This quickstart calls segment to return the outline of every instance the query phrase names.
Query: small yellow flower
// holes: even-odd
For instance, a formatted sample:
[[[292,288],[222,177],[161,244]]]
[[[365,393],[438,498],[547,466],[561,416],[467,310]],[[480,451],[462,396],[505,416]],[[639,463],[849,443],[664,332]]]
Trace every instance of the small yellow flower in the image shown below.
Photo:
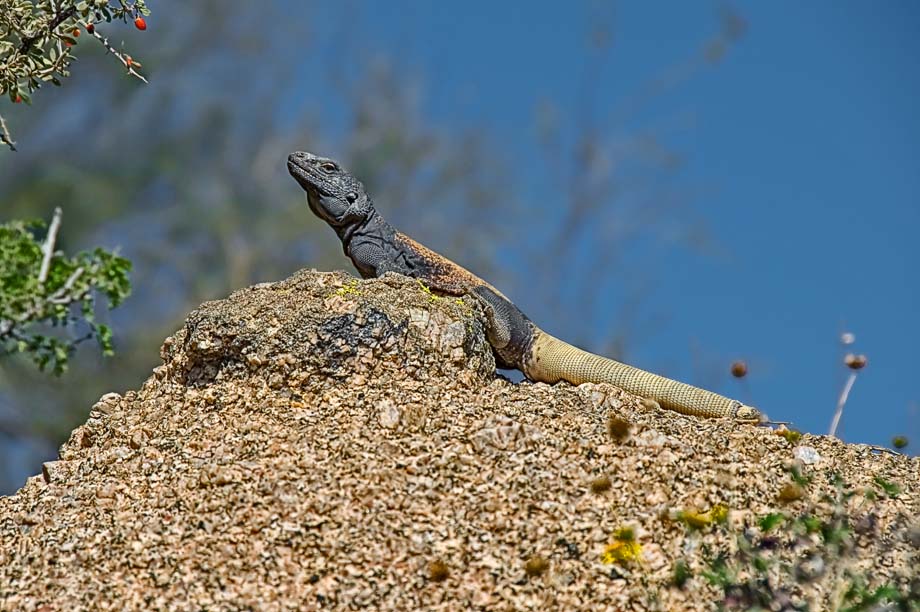
[[[615,541],[608,545],[601,557],[601,561],[605,564],[624,564],[641,559],[641,554],[642,548],[640,544],[634,541],[627,542],[621,541]]]
[[[630,528],[621,528],[616,531],[614,535],[614,541],[607,546],[601,557],[602,564],[624,564],[641,560],[642,547],[635,539],[634,531]]]
[[[729,510],[727,505],[723,504],[717,504],[711,508],[709,513],[711,518],[713,522],[718,523],[725,523],[728,519],[728,514]]]
[[[716,504],[708,512],[682,511],[677,514],[677,519],[689,526],[698,529],[702,529],[713,524],[726,522],[728,518],[728,507],[723,504]]]

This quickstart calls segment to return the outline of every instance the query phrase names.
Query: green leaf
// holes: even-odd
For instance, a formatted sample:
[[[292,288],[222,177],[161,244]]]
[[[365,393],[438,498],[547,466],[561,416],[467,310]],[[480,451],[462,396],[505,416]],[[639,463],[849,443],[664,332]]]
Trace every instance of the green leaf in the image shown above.
[[[806,532],[811,533],[816,533],[822,530],[823,524],[819,518],[807,514],[798,518],[796,522],[803,527]]]
[[[112,331],[108,326],[100,324],[96,327],[98,341],[104,356],[110,356],[114,355],[114,352],[112,338]]]
[[[672,583],[679,588],[683,588],[687,582],[692,576],[692,572],[686,561],[682,560],[678,560],[674,566],[672,578]]]
[[[782,522],[786,520],[786,516],[782,513],[772,513],[766,515],[759,520],[759,524],[761,531],[765,533],[771,530]]]
[[[900,486],[895,483],[890,482],[886,480],[879,476],[876,476],[874,479],[875,484],[879,486],[888,496],[893,498],[898,496],[900,494],[901,490]]]

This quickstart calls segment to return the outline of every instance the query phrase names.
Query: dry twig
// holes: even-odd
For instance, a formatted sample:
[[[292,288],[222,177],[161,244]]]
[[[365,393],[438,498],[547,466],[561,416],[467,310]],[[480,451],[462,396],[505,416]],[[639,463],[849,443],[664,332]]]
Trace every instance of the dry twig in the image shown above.
[[[46,239],[42,247],[43,255],[38,281],[39,285],[43,285],[47,277],[50,268],[51,258],[53,256],[57,233],[60,227],[62,212],[61,207],[56,207],[54,211],[54,215],[47,234]]]

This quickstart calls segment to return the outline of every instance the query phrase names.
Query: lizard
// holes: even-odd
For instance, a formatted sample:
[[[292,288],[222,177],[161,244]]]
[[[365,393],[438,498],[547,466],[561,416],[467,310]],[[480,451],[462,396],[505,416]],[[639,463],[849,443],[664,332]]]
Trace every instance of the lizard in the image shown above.
[[[363,278],[373,278],[394,272],[418,279],[436,294],[455,296],[471,295],[482,304],[486,317],[486,335],[500,368],[519,370],[531,381],[553,384],[564,380],[574,385],[585,383],[609,383],[635,395],[651,399],[664,408],[689,415],[709,417],[728,417],[744,421],[761,422],[765,417],[755,408],[733,399],[585,351],[554,337],[537,326],[509,299],[497,289],[465,268],[396,230],[376,209],[362,182],[335,160],[299,151],[288,156],[288,171],[305,192],[310,210],[335,231],[346,254]]]

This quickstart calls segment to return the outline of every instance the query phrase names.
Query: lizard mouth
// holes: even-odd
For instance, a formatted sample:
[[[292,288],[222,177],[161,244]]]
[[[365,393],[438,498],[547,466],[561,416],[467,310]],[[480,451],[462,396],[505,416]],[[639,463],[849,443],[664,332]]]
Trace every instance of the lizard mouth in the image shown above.
[[[318,168],[318,164],[324,162],[324,159],[307,152],[299,151],[289,155],[287,161],[288,170],[291,175],[305,191],[314,196],[329,196],[334,195],[334,191],[330,190],[329,177]]]
[[[311,172],[313,169],[308,160],[297,153],[289,155],[287,162],[287,166],[289,173],[300,185],[305,190],[318,192],[319,188],[318,184]]]

